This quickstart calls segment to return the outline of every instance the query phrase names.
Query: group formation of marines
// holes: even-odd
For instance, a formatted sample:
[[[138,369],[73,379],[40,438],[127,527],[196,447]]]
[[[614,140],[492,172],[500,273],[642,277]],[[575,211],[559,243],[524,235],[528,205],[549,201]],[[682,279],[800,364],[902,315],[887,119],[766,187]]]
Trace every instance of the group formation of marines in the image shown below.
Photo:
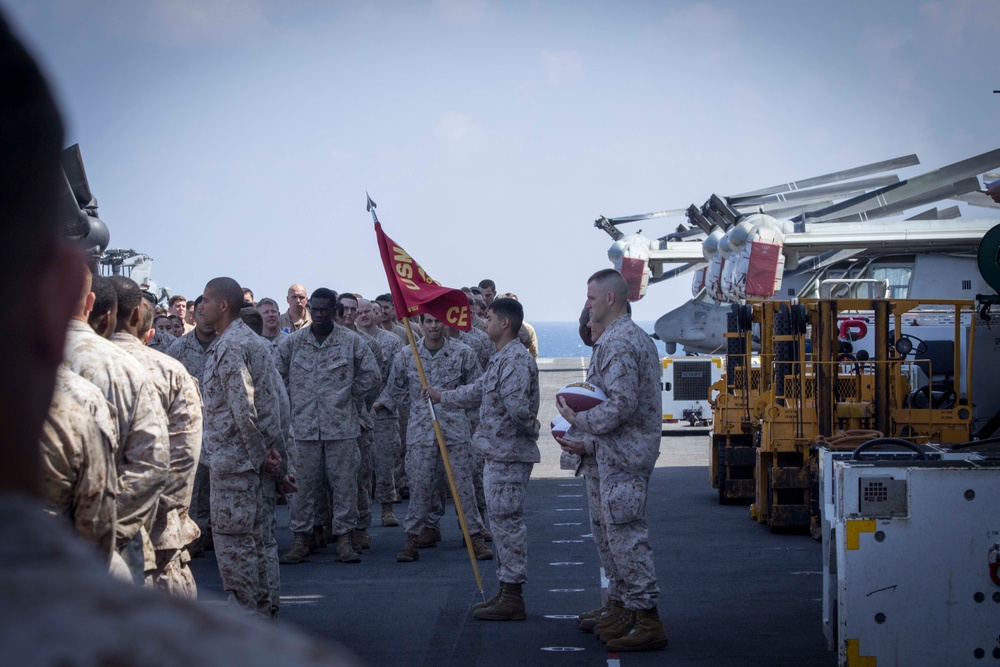
[[[392,505],[409,496],[400,563],[419,559],[418,549],[437,546],[447,490],[427,395],[388,294],[371,301],[356,294],[317,288],[307,300],[301,284],[288,288],[289,309],[281,315],[273,299],[253,303],[253,294],[228,277],[211,280],[193,305],[194,327],[179,337],[152,326],[156,308],[153,298],[127,277],[88,275],[67,340],[65,361],[42,437],[50,512],[72,518],[78,531],[102,549],[114,576],[195,599],[197,590],[188,562],[210,548],[215,551],[225,590],[235,606],[272,618],[279,612],[280,564],[299,564],[333,541],[338,562],[356,563],[370,546],[371,501],[380,505],[382,526],[399,526]],[[466,290],[474,328],[462,333],[425,313],[413,327],[427,382],[446,396],[435,415],[446,446],[474,555],[480,561],[494,558],[485,519],[489,506],[495,530],[506,531],[511,481],[498,475],[490,497],[483,488],[483,462],[521,463],[519,509],[532,463],[538,461],[537,372],[532,353],[538,345],[516,298],[497,298],[492,280],[479,288]],[[510,338],[519,353],[515,387],[508,392],[519,409],[494,416],[480,427],[477,380]],[[294,539],[290,551],[278,558],[274,508],[286,496]],[[492,431],[529,440],[500,455],[485,434],[473,443],[473,434]],[[524,559],[527,540],[522,528],[500,542]],[[459,405],[450,405],[449,390],[464,389]],[[497,420],[515,419],[518,425],[497,428]],[[503,568],[516,567],[517,557],[503,558]],[[524,583],[523,567],[508,584]],[[512,615],[523,617],[523,604]]]

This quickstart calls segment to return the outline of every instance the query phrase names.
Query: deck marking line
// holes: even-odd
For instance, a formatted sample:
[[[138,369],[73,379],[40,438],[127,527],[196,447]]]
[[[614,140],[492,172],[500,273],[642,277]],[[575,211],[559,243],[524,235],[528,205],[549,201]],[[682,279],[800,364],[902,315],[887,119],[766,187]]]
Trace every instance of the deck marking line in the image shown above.
[[[585,650],[584,648],[580,647],[554,646],[549,647],[542,647],[541,650],[551,652],[581,652]]]

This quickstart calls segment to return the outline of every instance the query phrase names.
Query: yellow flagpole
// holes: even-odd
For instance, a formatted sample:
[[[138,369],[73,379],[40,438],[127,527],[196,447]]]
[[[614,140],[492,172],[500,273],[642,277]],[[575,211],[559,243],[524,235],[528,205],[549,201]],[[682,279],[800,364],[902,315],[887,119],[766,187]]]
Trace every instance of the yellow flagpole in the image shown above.
[[[471,538],[452,471],[443,436],[432,401],[428,397],[427,402],[431,416],[436,438],[454,503],[467,550],[480,594],[485,599],[483,584],[472,544]],[[418,373],[423,387],[429,387],[408,316],[403,318],[403,320],[409,342]]]

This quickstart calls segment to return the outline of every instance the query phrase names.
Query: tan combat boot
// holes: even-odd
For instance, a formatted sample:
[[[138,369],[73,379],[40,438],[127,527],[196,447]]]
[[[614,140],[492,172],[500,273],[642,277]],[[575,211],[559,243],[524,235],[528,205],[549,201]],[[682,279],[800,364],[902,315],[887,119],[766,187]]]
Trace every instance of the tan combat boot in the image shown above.
[[[429,548],[436,547],[440,540],[440,536],[433,527],[425,526],[421,531],[417,538],[417,544],[418,548]]]
[[[360,556],[356,553],[351,544],[350,535],[345,533],[336,537],[336,554],[338,562],[349,563],[356,563],[361,561]]]
[[[480,537],[481,536],[485,542],[489,543],[493,542],[493,537],[489,530],[484,528],[480,533]]]
[[[406,534],[406,542],[402,551],[397,554],[396,558],[397,562],[412,562],[419,559],[419,552],[417,544],[417,536],[410,534]]]
[[[599,636],[601,643],[606,643],[611,640],[625,635],[631,629],[635,623],[635,610],[630,610],[624,607],[618,615],[617,619],[614,623],[600,624],[595,628],[595,633]]]
[[[593,611],[583,613],[578,616],[578,625],[580,629],[586,632],[595,632],[595,627],[608,618],[611,614],[618,615],[623,607],[623,603],[617,600],[609,599],[605,606]]]
[[[397,518],[394,514],[392,503],[382,503],[381,523],[383,527],[399,527],[399,522]]]
[[[481,535],[478,534],[471,537],[471,541],[474,554],[477,560],[492,560],[494,557],[494,553],[486,545]]]
[[[663,626],[658,616],[657,608],[641,609],[635,612],[635,623],[625,635],[610,640],[606,643],[608,651],[628,652],[658,650],[666,647],[668,643]]]
[[[473,617],[480,620],[504,621],[513,620],[526,620],[525,607],[522,592],[522,584],[515,584],[500,582],[500,592],[497,598],[489,605],[476,609],[473,613]]]
[[[496,594],[491,598],[485,601],[481,601],[474,604],[472,608],[473,611],[489,606],[493,604],[497,601],[500,596],[503,589],[500,585]]]
[[[371,548],[371,539],[366,530],[364,529],[356,528],[351,531],[350,536],[350,540],[355,551],[355,552],[360,554],[362,550]]]
[[[300,532],[295,532],[293,544],[290,550],[279,558],[279,564],[297,564],[309,561],[311,536],[310,533]]]

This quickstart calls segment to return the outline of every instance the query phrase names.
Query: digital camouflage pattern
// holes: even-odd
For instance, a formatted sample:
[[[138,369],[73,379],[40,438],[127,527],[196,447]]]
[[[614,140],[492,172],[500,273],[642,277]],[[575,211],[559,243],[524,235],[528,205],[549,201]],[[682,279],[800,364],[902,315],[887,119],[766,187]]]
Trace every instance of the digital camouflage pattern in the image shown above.
[[[444,481],[444,470],[427,402],[421,396],[422,384],[410,349],[401,349],[395,356],[387,384],[379,398],[381,404],[408,411],[405,464],[410,490],[409,506],[403,525],[407,533],[418,534],[425,525],[437,525],[434,517],[435,499]],[[473,483],[474,462],[470,440],[471,434],[468,417],[464,409],[439,406],[435,412],[442,432],[459,497],[470,532],[475,533],[483,529],[482,519],[477,508]],[[472,382],[482,373],[475,354],[468,346],[446,337],[442,348],[433,355],[422,342],[417,345],[428,383],[438,389],[452,389]]]
[[[600,479],[601,505],[611,560],[621,583],[621,597],[627,609],[648,609],[655,606],[658,593],[653,558],[645,516],[648,481],[658,455],[662,419],[659,387],[661,367],[655,344],[628,316],[623,315],[610,324],[595,344],[587,380],[603,389],[608,397],[604,403],[577,415],[576,427],[594,437],[595,453]]]
[[[283,448],[283,435],[280,416],[280,391],[268,343],[257,335],[239,319],[230,324],[210,349],[206,360],[202,387],[205,405],[204,445],[210,456],[210,488],[212,529],[216,556],[224,588],[229,594],[231,602],[243,609],[270,615],[270,592],[263,532],[264,512],[260,469],[270,448]]]
[[[70,369],[95,385],[114,407],[118,425],[119,442],[115,451],[117,478],[116,512],[117,516],[117,549],[121,549],[138,533],[140,526],[154,513],[159,496],[166,484],[169,460],[167,418],[144,369],[136,360],[109,341],[99,336],[83,322],[72,320],[68,327],[64,362]]]
[[[537,442],[540,427],[537,417],[540,400],[537,364],[523,346],[508,344],[492,357],[484,373],[472,383],[449,391],[442,390],[440,406],[470,408],[479,406],[480,423],[472,440],[478,451],[486,459],[509,462],[537,462],[541,460]],[[432,383],[435,388],[443,389]]]
[[[325,525],[325,514],[331,514],[334,534],[344,534],[356,527],[359,517],[359,472],[362,461],[360,446],[362,420],[374,423],[367,411],[381,387],[381,373],[372,344],[358,333],[335,324],[333,330],[321,343],[309,328],[300,330],[283,339],[278,347],[277,368],[287,389],[291,408],[291,425],[296,441],[297,470],[299,491],[292,502],[290,526],[294,532],[311,532],[313,525]],[[326,499],[327,484],[330,489],[330,503]]]
[[[66,518],[79,535],[95,545],[108,563],[115,546],[116,509],[115,505],[116,477],[114,458],[114,444],[118,439],[117,424],[112,415],[113,408],[96,387],[64,366],[60,366],[57,373],[53,399],[42,429],[41,444],[42,487],[46,508],[50,513]]]
[[[144,346],[134,335],[124,332],[116,332],[111,340],[137,359],[147,370],[167,415],[170,456],[168,476],[149,535],[154,550],[156,567],[152,575],[154,585],[179,595],[196,598],[197,594],[193,576],[186,564],[190,559],[184,548],[200,536],[200,529],[189,515],[190,504],[202,443],[202,406],[198,385],[180,362],[162,353]]]
[[[375,354],[359,334],[339,325],[334,325],[334,329],[321,344],[310,329],[302,329],[281,340],[278,349],[277,368],[287,389],[291,406],[291,422],[296,440],[340,440],[359,437],[360,431],[360,418],[357,401],[373,400],[381,385],[381,378]]]
[[[523,583],[527,581],[527,530],[523,516],[524,504],[529,480],[533,464],[528,462],[505,462],[486,459],[484,469],[484,480],[487,507],[490,515],[490,525],[497,553],[497,575],[499,581],[507,583]]]
[[[331,524],[333,535],[347,534],[358,524],[357,475],[361,455],[357,437],[335,441],[318,441],[312,440],[296,442],[296,472],[299,491],[293,496],[290,511],[289,527],[293,532],[304,533],[311,532],[314,526]],[[329,499],[327,495],[327,483],[331,490]]]
[[[193,330],[174,340],[167,350],[167,354],[180,362],[200,385],[202,381],[204,365],[209,350],[198,340]]]

